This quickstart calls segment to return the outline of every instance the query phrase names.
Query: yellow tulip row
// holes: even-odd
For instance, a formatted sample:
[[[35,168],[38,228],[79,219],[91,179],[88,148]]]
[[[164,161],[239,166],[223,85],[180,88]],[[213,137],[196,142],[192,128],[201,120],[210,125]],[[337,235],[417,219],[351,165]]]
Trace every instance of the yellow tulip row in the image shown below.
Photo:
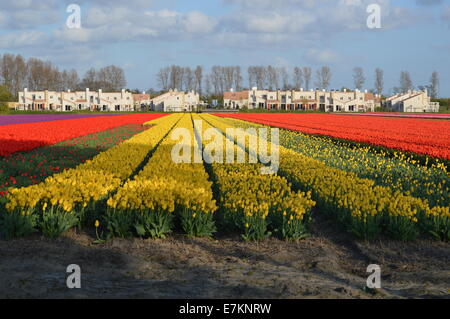
[[[175,212],[181,214],[180,218],[185,232],[194,236],[210,236],[214,230],[212,218],[212,213],[218,210],[212,193],[212,184],[202,162],[196,164],[193,157],[199,146],[194,139],[194,130],[191,114],[184,114],[175,129],[186,129],[186,135],[183,140],[173,140],[176,136],[169,135],[164,139],[143,169],[135,178],[126,182],[107,202],[109,209],[114,210],[119,214],[128,211],[140,212],[146,214],[160,213],[162,219]],[[179,155],[186,151],[189,155],[186,162],[178,163],[172,157],[172,152],[177,146],[184,149]]]
[[[430,207],[441,206],[448,206],[450,202],[450,191],[449,186],[450,176],[445,165],[437,159],[430,160],[427,156],[423,166],[410,156],[396,151],[389,154],[383,150],[377,150],[370,146],[349,147],[349,142],[337,141],[325,136],[312,136],[297,132],[286,130],[280,130],[280,144],[287,148],[291,149],[308,157],[319,160],[329,166],[346,171],[353,172],[362,178],[368,178],[375,181],[377,185],[386,186],[394,190],[398,190],[415,197],[427,200]],[[223,119],[228,123],[240,126],[251,127],[266,127],[259,124],[233,119]]]
[[[70,213],[77,207],[82,208],[105,198],[114,191],[136,170],[147,155],[163,138],[176,123],[180,119],[180,115],[169,115],[147,123],[155,126],[108,150],[99,154],[91,160],[74,168],[65,171],[48,178],[42,183],[23,188],[12,189],[8,197],[7,210],[11,212],[19,210],[26,214],[30,214],[35,211],[44,210],[48,207],[56,207]]]
[[[285,178],[275,175],[261,175],[261,164],[241,163],[212,163],[212,171],[219,190],[220,205],[224,214],[225,221],[234,224],[244,231],[244,238],[248,240],[260,240],[266,237],[268,230],[277,231],[281,237],[298,239],[305,235],[305,215],[310,212],[315,203],[311,198],[311,193],[292,192],[290,185]],[[193,119],[202,120],[202,135],[207,129],[215,128],[221,133],[225,132],[225,127],[216,121],[212,126],[209,121],[215,119],[208,115],[197,116]],[[214,148],[223,147],[227,144],[223,142],[202,140],[204,144],[211,148],[211,144],[218,143]],[[234,144],[234,154],[237,154],[238,145]]]
[[[335,215],[354,233],[360,237],[370,239],[376,237],[384,227],[393,237],[404,240],[413,239],[417,234],[418,229],[417,224],[419,219],[423,221],[424,225],[433,232],[444,238],[450,233],[449,226],[450,215],[449,207],[436,207],[430,208],[425,200],[403,194],[399,191],[394,191],[388,187],[376,186],[373,180],[359,178],[356,174],[329,167],[323,163],[305,156],[292,150],[280,146],[280,173],[300,189],[313,190],[313,197],[317,202],[320,208]],[[216,118],[210,120],[213,125],[225,128],[234,126],[227,122]]]

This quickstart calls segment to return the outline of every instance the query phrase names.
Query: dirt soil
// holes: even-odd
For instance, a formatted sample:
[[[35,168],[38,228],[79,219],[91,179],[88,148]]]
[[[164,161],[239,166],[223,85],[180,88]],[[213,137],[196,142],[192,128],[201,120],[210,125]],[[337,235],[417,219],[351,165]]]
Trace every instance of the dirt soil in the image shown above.
[[[77,233],[70,231],[61,238],[53,241],[36,236],[28,239],[9,241],[0,241],[0,298],[238,298],[450,298],[450,243],[435,242],[423,239],[414,243],[404,243],[385,240],[370,243],[357,241],[339,231],[332,222],[316,220],[310,238],[296,243],[270,239],[262,243],[245,243],[236,236],[213,239],[192,239],[178,234],[164,240],[112,240],[100,245],[94,245],[95,235],[90,233]],[[374,291],[364,289],[367,277],[366,269],[369,264],[381,265],[382,289]],[[81,268],[82,289],[68,289],[66,285],[66,266],[77,263]]]

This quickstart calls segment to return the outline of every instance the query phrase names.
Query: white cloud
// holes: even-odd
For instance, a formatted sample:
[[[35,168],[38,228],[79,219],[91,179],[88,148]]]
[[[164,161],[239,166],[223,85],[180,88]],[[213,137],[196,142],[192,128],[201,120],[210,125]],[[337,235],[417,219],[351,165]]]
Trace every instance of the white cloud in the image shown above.
[[[187,33],[194,34],[200,34],[204,33],[207,34],[212,32],[217,24],[218,23],[211,18],[198,11],[188,13],[184,18],[183,21],[184,28]]]
[[[31,31],[27,32],[17,33],[12,33],[4,34],[0,35],[0,49],[16,49],[35,46],[38,45],[43,45],[48,40],[46,35],[44,33],[36,31]]]
[[[328,65],[336,63],[340,60],[340,57],[338,53],[330,49],[322,49],[324,50],[316,49],[312,48],[312,49],[307,50],[304,56],[307,61],[314,64],[324,64]]]

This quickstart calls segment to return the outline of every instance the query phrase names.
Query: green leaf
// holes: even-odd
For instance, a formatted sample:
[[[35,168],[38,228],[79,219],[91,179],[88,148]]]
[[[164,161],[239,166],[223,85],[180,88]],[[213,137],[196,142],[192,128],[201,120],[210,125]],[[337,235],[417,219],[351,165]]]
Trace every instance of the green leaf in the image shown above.
[[[135,225],[135,228],[138,235],[142,237],[145,236],[146,232],[146,231],[143,225],[139,224]]]

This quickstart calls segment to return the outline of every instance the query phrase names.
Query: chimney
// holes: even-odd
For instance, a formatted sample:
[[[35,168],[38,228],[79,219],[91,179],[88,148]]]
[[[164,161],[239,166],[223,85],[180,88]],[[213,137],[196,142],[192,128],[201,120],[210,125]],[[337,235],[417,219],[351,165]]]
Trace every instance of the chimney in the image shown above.
[[[365,93],[368,93],[368,90],[366,88]]]
[[[347,91],[347,89],[344,89],[344,93],[348,92]]]

